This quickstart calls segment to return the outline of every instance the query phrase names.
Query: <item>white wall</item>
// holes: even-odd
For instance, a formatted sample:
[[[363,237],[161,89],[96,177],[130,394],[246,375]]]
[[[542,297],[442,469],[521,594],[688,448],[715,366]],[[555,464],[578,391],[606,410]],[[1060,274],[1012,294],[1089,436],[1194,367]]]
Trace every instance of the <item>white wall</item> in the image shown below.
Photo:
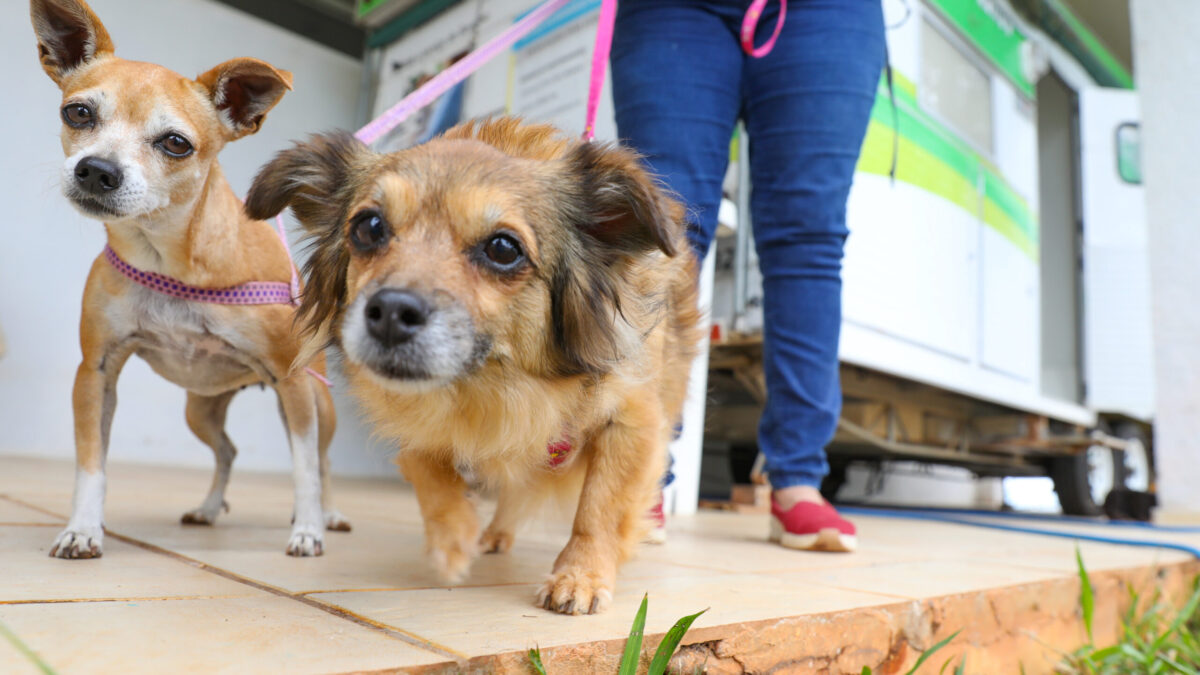
[[[0,325],[7,339],[7,352],[0,361],[0,454],[74,457],[70,392],[80,353],[78,343],[79,305],[87,269],[104,244],[103,227],[71,210],[61,195],[57,175],[63,154],[58,140],[60,92],[40,69],[25,0],[6,0],[0,7],[0,86],[4,122],[0,129],[0,201],[6,209],[0,265]],[[238,56],[256,56],[295,73],[295,90],[286,95],[259,133],[230,145],[220,158],[235,191],[244,195],[256,170],[275,152],[313,131],[353,126],[361,72],[357,61],[211,0],[92,0],[91,4],[112,35],[120,57],[157,62],[192,77],[223,61]],[[211,467],[211,452],[191,435],[183,421],[184,392],[157,377],[139,359],[131,359],[120,381],[110,454],[113,459]],[[273,393],[248,390],[237,396],[230,412],[228,431],[240,451],[238,467],[269,470],[289,470],[290,460]],[[393,472],[383,449],[373,446],[339,391],[339,428],[332,454],[334,469],[344,473]]]
[[[1200,108],[1200,90],[1195,85],[1200,59],[1195,35],[1200,34],[1200,5],[1193,0],[1134,0],[1131,4],[1137,86],[1141,97],[1143,168],[1150,261],[1156,386],[1155,449],[1160,499],[1165,506],[1200,511],[1200,370],[1200,307],[1195,300],[1200,284],[1200,192],[1195,163],[1200,151],[1200,123],[1195,112]]]

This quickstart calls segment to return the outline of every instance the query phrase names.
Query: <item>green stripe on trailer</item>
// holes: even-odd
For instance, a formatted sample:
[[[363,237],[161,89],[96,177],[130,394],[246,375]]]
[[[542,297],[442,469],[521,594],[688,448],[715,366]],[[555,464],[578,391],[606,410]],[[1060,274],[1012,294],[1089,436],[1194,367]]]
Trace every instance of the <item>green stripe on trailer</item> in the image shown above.
[[[990,195],[984,200],[983,211],[983,219],[986,225],[991,227],[1015,245],[1035,262],[1039,261],[1039,243],[1036,237],[1031,238],[1025,229],[997,206]]]
[[[368,14],[389,1],[390,0],[358,0],[357,7],[357,15],[360,19],[364,17]]]
[[[1026,201],[1012,189],[1010,185],[999,176],[991,171],[985,171],[984,177],[985,183],[985,196],[1004,214],[1029,238],[1033,241],[1037,241],[1039,233],[1037,219],[1031,212]]]
[[[973,180],[949,165],[928,148],[924,147],[903,134],[898,141],[898,160],[896,166],[896,178],[944,198],[971,213],[979,215],[979,196]],[[886,176],[890,173],[893,148],[893,131],[890,125],[872,119],[869,126],[857,167],[858,171]]]
[[[895,91],[899,94],[906,97],[910,100],[915,101],[916,97],[916,86],[914,82],[893,67],[892,74]],[[886,87],[886,80],[881,84]]]
[[[1035,90],[1033,84],[1025,77],[1021,56],[1022,46],[1026,39],[1016,28],[1013,22],[1005,18],[996,3],[985,0],[932,0],[932,4],[978,48],[989,60],[1028,96],[1033,97]]]
[[[1038,221],[1024,199],[1012,189],[996,167],[919,109],[912,95],[897,88],[896,113],[899,118],[900,137],[897,144],[896,178],[946,199],[978,218],[1004,236],[1034,260],[1038,257]],[[883,176],[889,176],[892,164],[894,124],[893,111],[885,90],[881,90],[875,102],[857,170]],[[980,179],[983,183],[982,200],[979,190]]]
[[[457,4],[461,0],[423,0],[410,8],[402,12],[380,28],[368,36],[367,46],[371,48],[380,48],[385,47],[409,32],[435,17],[443,11]],[[377,4],[382,0],[371,0]]]

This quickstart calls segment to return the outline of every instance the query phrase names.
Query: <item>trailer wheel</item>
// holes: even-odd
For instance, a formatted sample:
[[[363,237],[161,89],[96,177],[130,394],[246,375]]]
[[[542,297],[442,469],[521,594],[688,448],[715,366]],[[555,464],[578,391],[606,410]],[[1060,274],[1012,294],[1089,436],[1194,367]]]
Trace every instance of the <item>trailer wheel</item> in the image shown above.
[[[1120,453],[1122,461],[1122,479],[1124,487],[1132,491],[1149,492],[1152,483],[1153,473],[1153,465],[1152,452],[1145,433],[1141,426],[1131,423],[1125,423],[1116,426],[1113,434],[1127,442],[1126,450]]]
[[[824,478],[820,487],[820,492],[825,499],[830,502],[836,502],[837,494],[845,484],[847,480],[847,469],[850,463],[847,459],[828,457],[829,472]]]
[[[1078,454],[1053,459],[1049,470],[1064,513],[1070,515],[1093,516],[1102,514],[1104,502],[1108,494],[1119,481],[1123,472],[1122,459],[1115,450],[1101,445],[1095,445]]]

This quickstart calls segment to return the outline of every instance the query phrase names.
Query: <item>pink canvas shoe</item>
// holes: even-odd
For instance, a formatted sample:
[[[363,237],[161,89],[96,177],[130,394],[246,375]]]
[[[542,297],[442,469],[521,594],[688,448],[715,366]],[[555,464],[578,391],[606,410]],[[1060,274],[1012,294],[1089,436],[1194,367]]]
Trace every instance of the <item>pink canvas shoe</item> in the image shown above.
[[[854,525],[840,516],[829,503],[819,504],[801,501],[785,513],[772,498],[772,510],[770,524],[770,540],[778,542],[785,547],[801,550],[840,552],[853,552],[856,547],[856,529]]]

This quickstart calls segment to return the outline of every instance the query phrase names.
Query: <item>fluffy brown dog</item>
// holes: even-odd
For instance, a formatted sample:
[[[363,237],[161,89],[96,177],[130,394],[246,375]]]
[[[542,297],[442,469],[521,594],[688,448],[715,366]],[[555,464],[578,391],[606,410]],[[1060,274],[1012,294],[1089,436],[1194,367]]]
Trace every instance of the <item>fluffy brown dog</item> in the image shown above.
[[[302,311],[315,350],[331,342],[341,348],[352,390],[380,431],[401,447],[398,463],[415,488],[425,524],[429,557],[445,579],[460,580],[479,551],[506,552],[520,518],[556,491],[580,490],[573,532],[537,598],[540,605],[568,615],[601,611],[609,604],[617,568],[644,533],[645,517],[664,465],[672,428],[680,415],[698,336],[694,265],[686,252],[680,205],[665,194],[627,149],[564,139],[555,129],[504,119],[458,127],[426,145],[388,155],[376,154],[347,135],[322,135],[282,153],[259,173],[246,204],[255,219],[273,215],[290,205],[315,240]],[[467,468],[498,495],[498,511],[483,534],[459,468]],[[565,456],[547,451],[571,445]]]

